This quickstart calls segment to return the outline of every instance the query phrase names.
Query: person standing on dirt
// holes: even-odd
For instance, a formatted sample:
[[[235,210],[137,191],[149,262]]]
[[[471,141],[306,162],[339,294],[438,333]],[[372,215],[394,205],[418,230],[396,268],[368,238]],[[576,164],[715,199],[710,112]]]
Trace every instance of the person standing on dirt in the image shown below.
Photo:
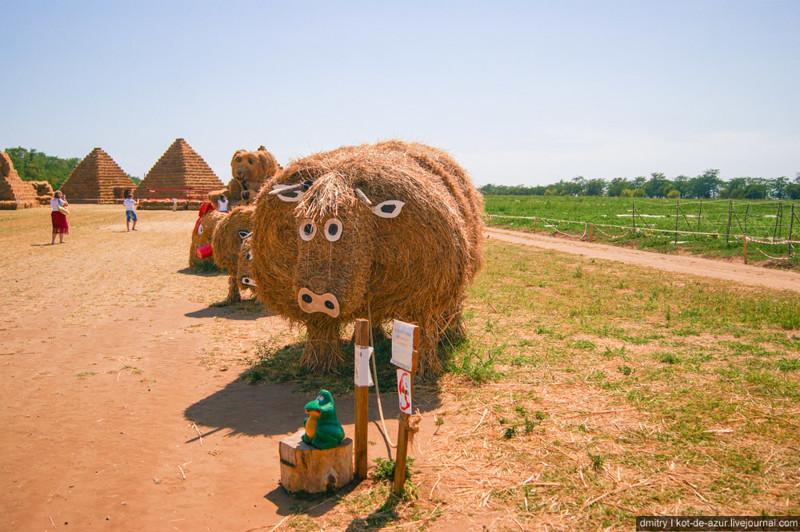
[[[130,192],[125,194],[125,198],[122,204],[125,206],[126,216],[126,221],[127,231],[136,230],[137,217],[135,211],[135,207],[138,203],[138,200],[133,199]],[[130,222],[133,221],[133,226],[131,229]]]
[[[59,190],[54,193],[54,198],[50,200],[52,229],[52,237],[51,246],[55,243],[56,234],[59,236],[59,243],[63,243],[63,236],[69,233],[69,229],[66,214],[68,214],[67,206],[69,205],[63,193]]]
[[[218,202],[218,211],[222,213],[227,213],[228,211],[228,201],[225,195],[221,194],[218,199],[217,204]]]

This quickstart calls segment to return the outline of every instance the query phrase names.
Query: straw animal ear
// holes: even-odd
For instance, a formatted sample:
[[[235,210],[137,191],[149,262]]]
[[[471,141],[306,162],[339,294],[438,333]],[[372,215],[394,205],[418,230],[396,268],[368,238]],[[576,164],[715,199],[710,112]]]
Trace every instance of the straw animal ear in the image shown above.
[[[241,154],[246,153],[246,150],[242,149],[238,149],[234,154],[231,161],[231,165],[233,166],[236,162],[237,156],[238,158]]]
[[[398,200],[387,200],[373,207],[372,208],[372,212],[377,216],[384,218],[394,218],[399,215],[405,203]]]

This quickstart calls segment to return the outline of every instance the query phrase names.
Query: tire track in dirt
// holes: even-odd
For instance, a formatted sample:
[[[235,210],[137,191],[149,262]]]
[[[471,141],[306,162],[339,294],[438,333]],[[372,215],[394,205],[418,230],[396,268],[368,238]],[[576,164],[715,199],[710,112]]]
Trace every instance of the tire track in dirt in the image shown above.
[[[487,227],[484,231],[488,237],[507,242],[585,256],[590,258],[620,262],[633,265],[658,269],[663,271],[704,277],[778,290],[788,290],[800,293],[800,274],[792,271],[777,270],[754,266],[720,261],[691,256],[670,255],[630,249],[611,245],[576,241],[567,241],[547,236]]]

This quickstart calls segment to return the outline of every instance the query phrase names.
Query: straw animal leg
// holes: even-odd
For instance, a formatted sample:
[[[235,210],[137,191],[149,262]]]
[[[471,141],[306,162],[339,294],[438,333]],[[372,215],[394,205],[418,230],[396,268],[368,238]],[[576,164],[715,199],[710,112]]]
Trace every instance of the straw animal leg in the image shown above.
[[[326,372],[338,367],[344,362],[344,354],[340,345],[340,324],[326,320],[321,323],[307,323],[307,338],[306,345],[300,360],[301,364],[312,369]]]
[[[229,278],[229,289],[227,298],[222,302],[221,302],[219,306],[235,304],[241,301],[241,296],[239,290],[239,286],[235,275],[231,275]]]

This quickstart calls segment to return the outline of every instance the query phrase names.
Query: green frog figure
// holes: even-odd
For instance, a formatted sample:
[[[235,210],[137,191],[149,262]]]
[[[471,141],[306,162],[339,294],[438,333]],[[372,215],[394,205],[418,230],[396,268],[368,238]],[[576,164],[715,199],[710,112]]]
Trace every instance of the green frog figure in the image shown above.
[[[305,432],[302,436],[302,441],[319,449],[329,449],[338,446],[345,437],[344,431],[338,420],[332,396],[328,390],[321,390],[316,399],[306,404],[305,409],[307,416],[304,421]]]

